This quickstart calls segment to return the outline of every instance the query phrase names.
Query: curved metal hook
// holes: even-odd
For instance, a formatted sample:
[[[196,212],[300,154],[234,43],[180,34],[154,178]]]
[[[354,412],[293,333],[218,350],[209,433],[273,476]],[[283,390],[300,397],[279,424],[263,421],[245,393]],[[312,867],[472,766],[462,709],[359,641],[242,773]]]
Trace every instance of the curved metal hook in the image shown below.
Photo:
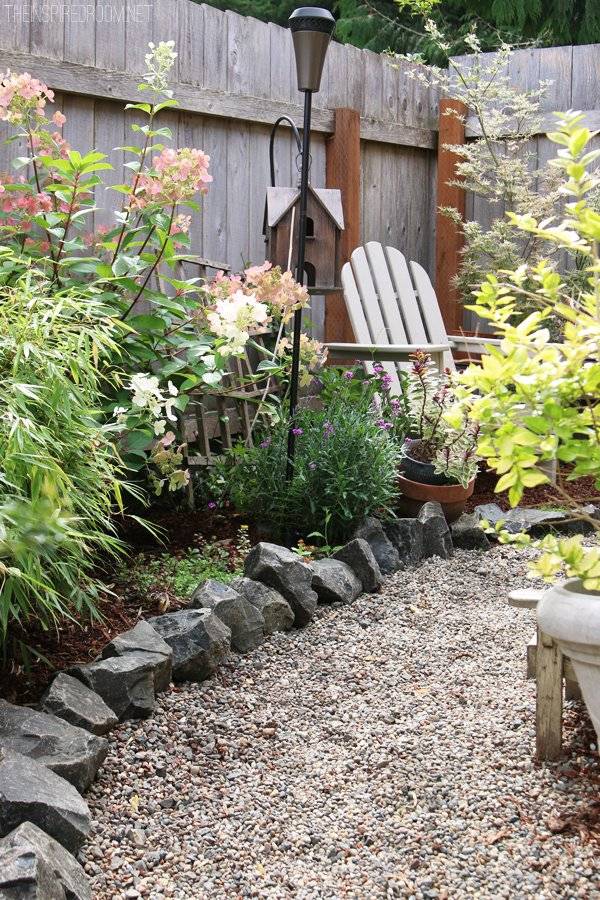
[[[283,121],[287,122],[290,126],[294,135],[298,151],[298,155],[302,156],[302,141],[297,127],[293,120],[288,115],[282,115],[277,119],[272,128],[270,136],[269,150],[271,187],[275,187],[274,143],[274,141],[277,129]]]

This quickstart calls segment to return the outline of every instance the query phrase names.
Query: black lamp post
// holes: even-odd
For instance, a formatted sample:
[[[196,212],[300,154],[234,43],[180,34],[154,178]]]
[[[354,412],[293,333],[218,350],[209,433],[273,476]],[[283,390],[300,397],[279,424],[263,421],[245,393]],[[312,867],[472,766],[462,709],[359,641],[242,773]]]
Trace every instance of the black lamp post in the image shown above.
[[[304,7],[295,10],[290,16],[289,25],[292,32],[297,72],[298,89],[304,93],[304,105],[301,168],[298,241],[297,252],[296,280],[300,283],[304,283],[307,206],[309,175],[311,112],[312,104],[312,94],[319,91],[325,57],[335,25],[335,19],[328,10],[316,7]],[[294,417],[297,408],[299,373],[302,312],[299,308],[294,315],[294,326],[290,388],[290,429],[288,435],[288,448],[286,474],[287,481],[293,477],[295,448]]]

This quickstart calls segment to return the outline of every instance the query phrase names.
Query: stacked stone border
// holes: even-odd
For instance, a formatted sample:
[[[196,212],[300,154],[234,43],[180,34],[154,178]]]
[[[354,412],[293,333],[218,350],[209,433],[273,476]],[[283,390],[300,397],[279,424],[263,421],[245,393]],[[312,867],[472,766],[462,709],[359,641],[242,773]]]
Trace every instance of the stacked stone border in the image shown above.
[[[431,556],[449,558],[456,549],[486,551],[491,543],[479,524],[481,517],[493,522],[506,515],[492,503],[448,526],[439,503],[426,503],[417,518],[383,521],[370,517],[359,525],[350,541],[332,556],[307,563],[297,554],[273,543],[259,542],[246,558],[244,575],[227,585],[209,579],[199,584],[186,608],[142,621],[107,644],[97,660],[57,674],[36,709],[16,706],[0,699],[0,897],[34,897],[38,900],[91,900],[91,886],[76,856],[91,828],[90,810],[82,796],[94,779],[110,748],[107,735],[121,721],[151,716],[157,694],[168,690],[171,682],[202,681],[213,675],[231,650],[244,654],[259,646],[272,633],[310,624],[319,603],[351,604],[361,593],[379,592],[385,575],[413,567]],[[515,510],[510,513],[510,530],[530,529],[536,536],[545,530],[572,531],[572,523],[562,512]]]

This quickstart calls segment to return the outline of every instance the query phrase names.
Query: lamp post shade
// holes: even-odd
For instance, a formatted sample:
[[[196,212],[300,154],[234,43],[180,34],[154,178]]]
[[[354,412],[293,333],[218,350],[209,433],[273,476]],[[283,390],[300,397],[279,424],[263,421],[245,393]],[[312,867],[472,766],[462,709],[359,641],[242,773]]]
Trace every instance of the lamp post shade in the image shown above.
[[[326,54],[335,26],[335,20],[332,14],[328,10],[316,7],[302,7],[292,12],[289,21],[289,26],[292,33],[296,63],[298,90],[304,91],[319,92],[321,79]]]

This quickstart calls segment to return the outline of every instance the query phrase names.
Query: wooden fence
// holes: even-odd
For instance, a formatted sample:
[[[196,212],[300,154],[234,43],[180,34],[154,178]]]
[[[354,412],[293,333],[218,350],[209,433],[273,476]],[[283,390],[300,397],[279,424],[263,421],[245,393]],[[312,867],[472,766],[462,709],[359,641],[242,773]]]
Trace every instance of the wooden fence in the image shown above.
[[[110,0],[87,3],[20,0],[0,6],[0,68],[31,72],[58,92],[58,101],[68,120],[63,134],[76,150],[95,148],[109,153],[115,169],[106,180],[116,184],[132,174],[115,148],[132,142],[129,127],[137,115],[123,110],[124,102],[134,101],[149,41],[175,40],[179,54],[174,71],[173,91],[182,108],[162,114],[163,123],[169,125],[179,146],[198,146],[210,154],[214,181],[199,213],[193,216],[192,235],[193,252],[239,269],[245,261],[261,262],[265,254],[262,230],[265,193],[269,178],[268,145],[271,123],[284,112],[300,124],[302,96],[298,92],[289,30],[186,0]],[[314,186],[326,186],[327,140],[334,133],[336,108],[350,107],[359,110],[362,176],[360,180],[361,234],[367,239],[377,239],[400,247],[431,270],[433,266],[437,93],[406,77],[407,64],[397,70],[376,54],[333,42],[328,55],[321,92],[315,97],[311,175]],[[276,141],[276,176],[279,185],[295,185],[297,178],[295,147],[284,127]],[[98,200],[106,208],[96,219],[101,225],[121,196],[113,192]],[[15,145],[0,148],[0,172],[8,169]],[[318,331],[322,330],[322,300],[312,312]]]
[[[524,90],[537,89],[541,82],[550,82],[542,99],[543,116],[538,134],[526,145],[525,150],[530,156],[531,169],[538,169],[557,154],[557,147],[546,137],[546,133],[555,128],[556,120],[552,113],[579,110],[585,114],[586,124],[593,130],[600,129],[600,44],[590,45],[518,50],[513,53],[509,61],[507,72],[513,85]],[[500,204],[491,204],[484,199],[467,193],[465,213],[467,220],[475,220],[485,226],[505,211]],[[462,320],[466,329],[476,329],[480,324],[472,313],[466,311]],[[465,136],[467,140],[477,135],[477,124],[473,118],[467,118]],[[459,62],[468,63],[468,57],[456,57]],[[484,61],[493,58],[491,54],[484,54]],[[596,147],[600,141],[595,139]]]

